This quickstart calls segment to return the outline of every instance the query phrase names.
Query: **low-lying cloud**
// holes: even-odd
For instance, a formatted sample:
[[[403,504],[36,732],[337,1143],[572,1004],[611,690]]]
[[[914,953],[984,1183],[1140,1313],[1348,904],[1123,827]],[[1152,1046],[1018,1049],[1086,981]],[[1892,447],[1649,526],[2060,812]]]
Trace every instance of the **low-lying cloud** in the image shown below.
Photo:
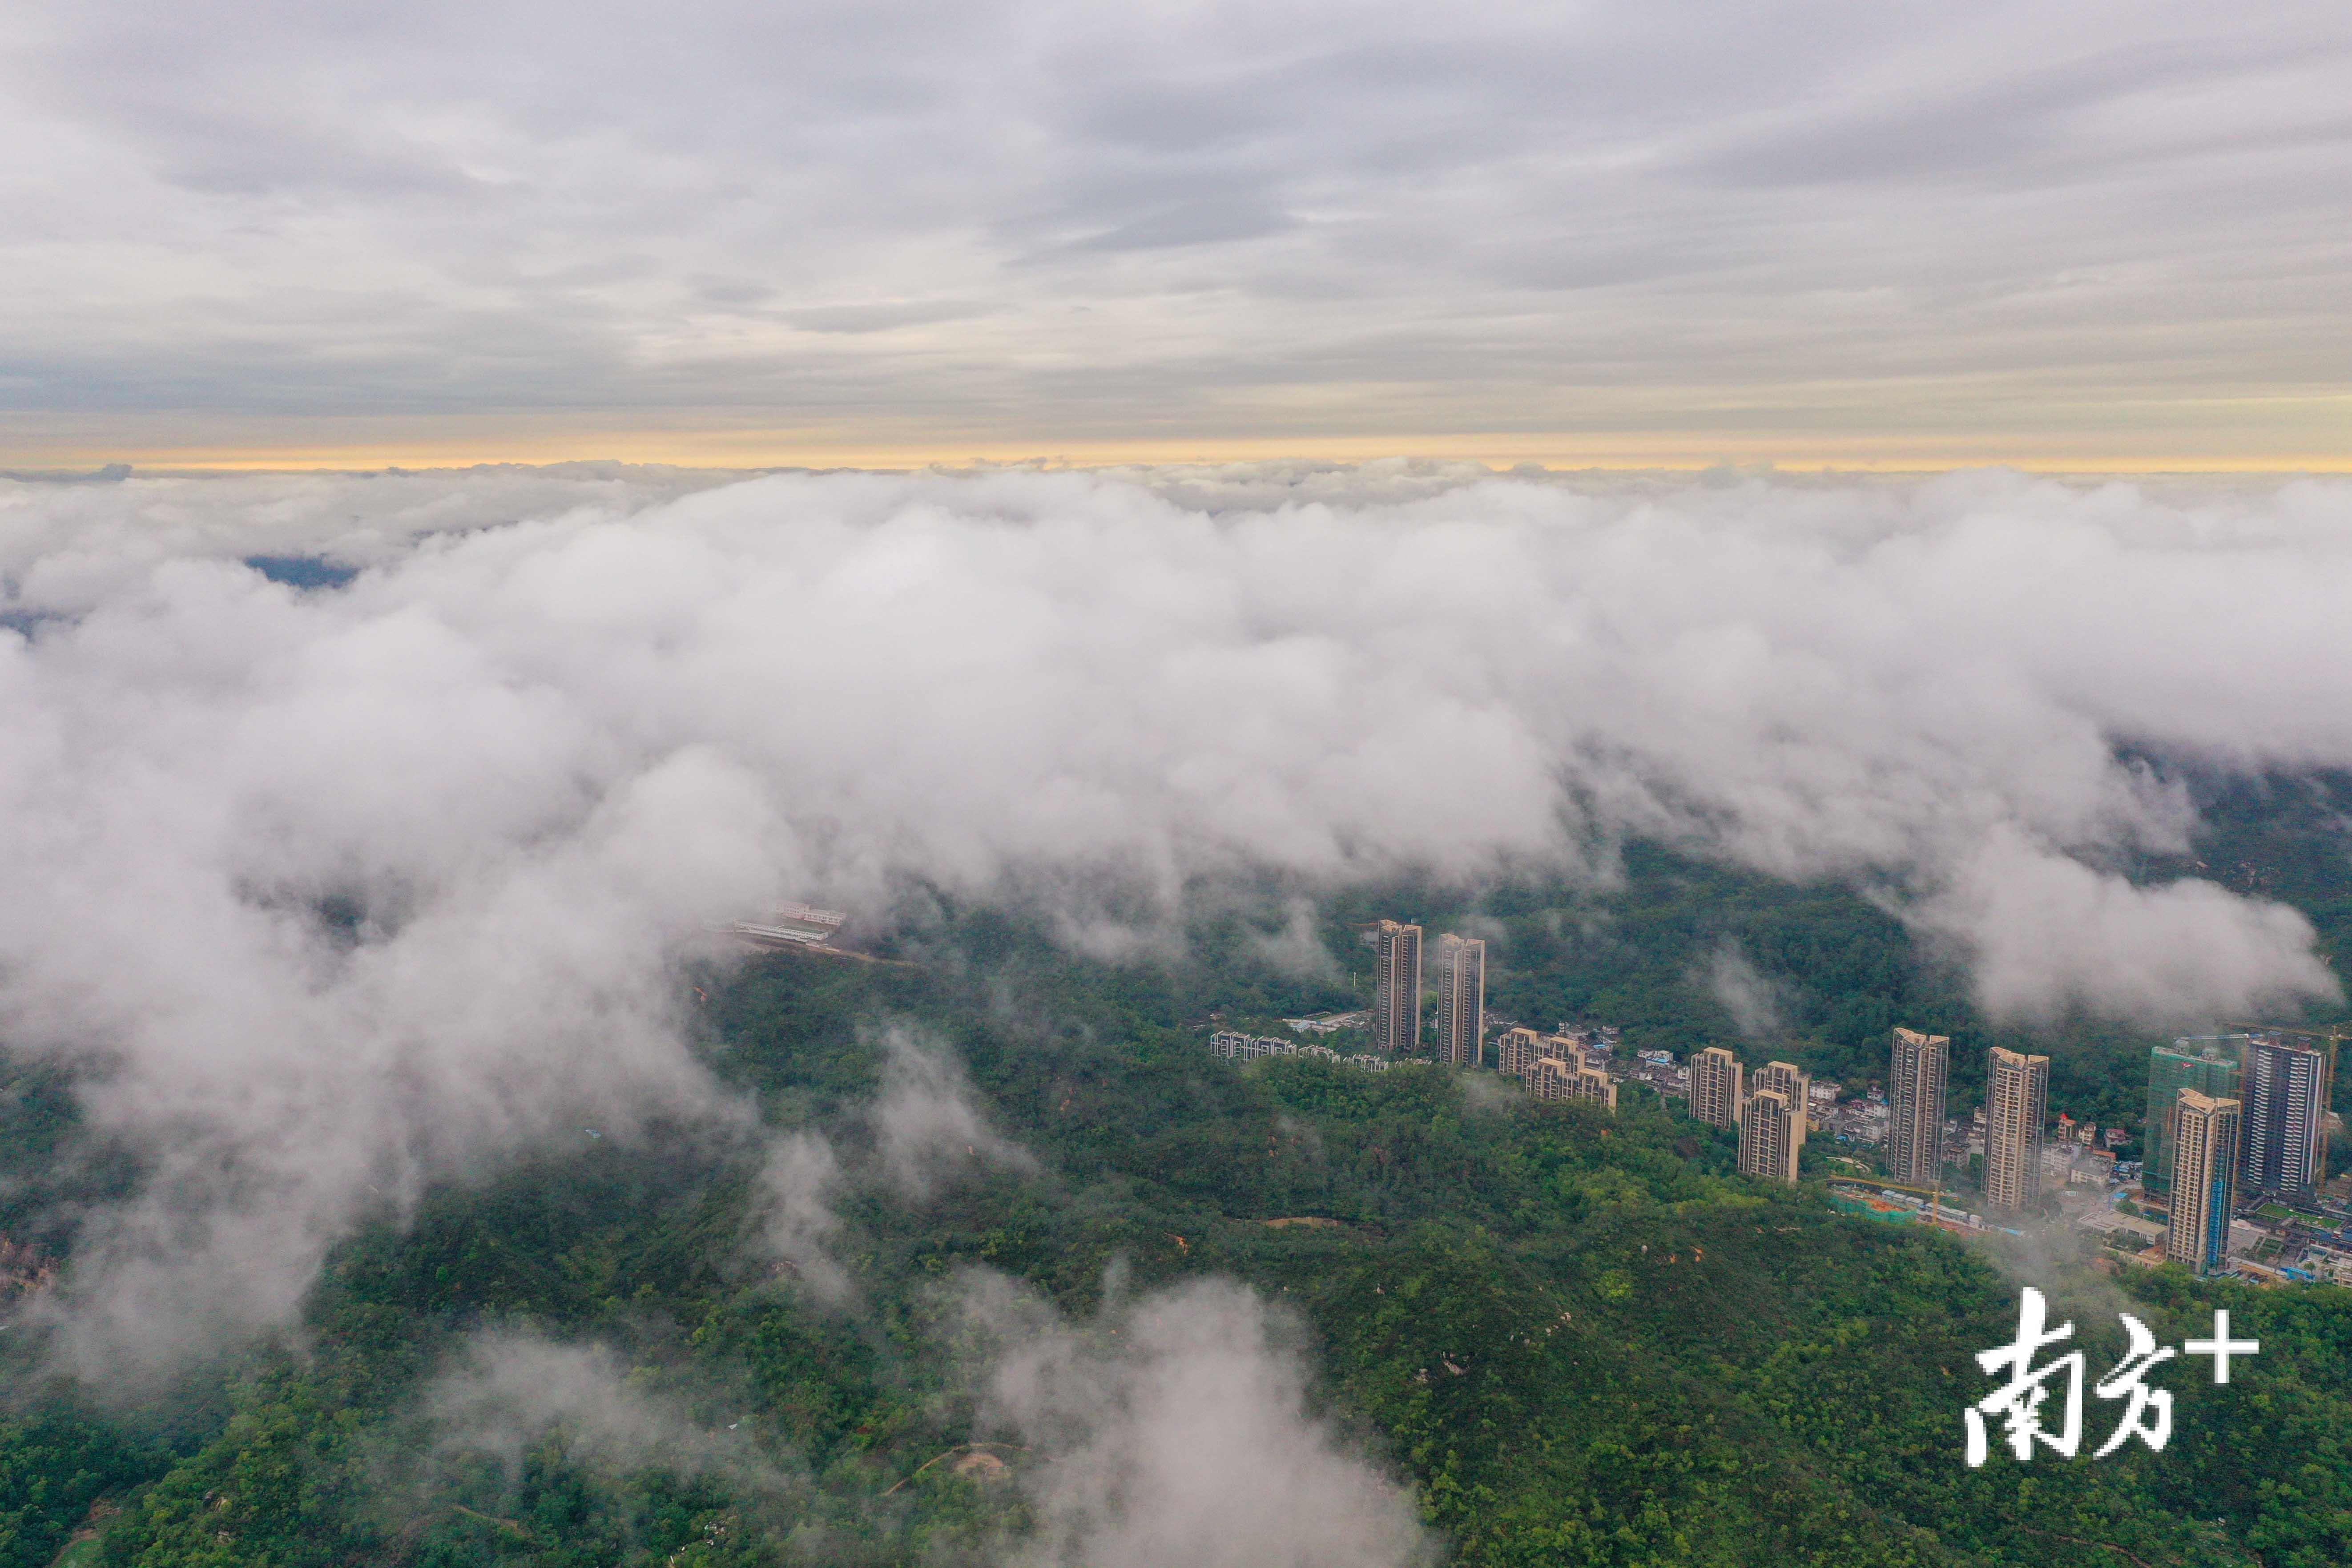
[[[1718,942],[1693,970],[1693,977],[1717,1001],[1738,1029],[1751,1039],[1767,1039],[1778,1035],[1783,1027],[1789,999],[1787,983],[1760,972],[1737,940],[1727,938]]]
[[[1040,1300],[997,1275],[971,1279],[963,1305],[968,1324],[992,1345],[981,1424],[1014,1437],[1029,1455],[1019,1472],[1033,1506],[1034,1531],[1005,1555],[1018,1568],[1417,1568],[1436,1555],[1409,1496],[1312,1413],[1290,1325],[1251,1289],[1223,1280],[1199,1280],[1111,1308],[1093,1325],[1070,1325]]]
[[[977,1106],[961,1063],[943,1045],[903,1026],[893,1026],[884,1033],[886,1058],[878,1098],[870,1114],[881,1169],[891,1186],[908,1200],[922,1201],[942,1184],[976,1166],[989,1163],[1025,1171],[1034,1167],[1034,1158],[999,1134]]]
[[[1498,478],[1473,468],[1376,468],[716,478],[618,469],[0,486],[0,1040],[81,1066],[89,1121],[150,1162],[137,1196],[91,1217],[56,1300],[77,1363],[95,1372],[288,1319],[337,1237],[515,1152],[670,1116],[746,1119],[683,1048],[672,970],[713,922],[791,895],[884,919],[908,878],[979,898],[1013,889],[1117,889],[1060,910],[1073,931],[1170,929],[1193,879],[1275,868],[1303,886],[1420,869],[1464,879],[1533,863],[1607,878],[1615,842],[1646,833],[1785,877],[1856,876],[1969,963],[1983,1004],[2004,1017],[2081,1008],[2168,1022],[2338,994],[2299,914],[2201,882],[2142,888],[2105,869],[2133,851],[2182,849],[2195,823],[2186,795],[2126,753],[2249,769],[2352,765],[2352,667],[2338,647],[2352,574],[2352,487],[2339,482],[2072,487],[1995,472],[1919,481]],[[777,1249],[823,1268],[828,1149],[783,1152]],[[347,587],[298,590],[241,563],[257,553],[360,568]],[[906,1067],[894,1091],[939,1148],[938,1083]],[[934,1177],[882,1124],[883,1161],[912,1191]]]
[[[856,1295],[856,1281],[839,1258],[840,1200],[855,1185],[880,1188],[898,1201],[920,1204],[940,1189],[984,1166],[1034,1172],[1034,1157],[999,1133],[977,1103],[961,1064],[945,1043],[901,1022],[879,1030],[882,1069],[876,1097],[852,1119],[860,1142],[846,1159],[826,1133],[808,1128],[774,1136],[767,1144],[761,1172],[761,1242],[821,1305],[841,1306]]]
[[[835,1257],[833,1242],[841,1224],[834,1201],[844,1179],[840,1163],[830,1142],[819,1133],[800,1131],[772,1142],[761,1169],[763,1244],[821,1304],[837,1305],[852,1294],[852,1280]]]
[[[679,1474],[714,1474],[756,1492],[780,1491],[797,1481],[757,1444],[754,1431],[740,1420],[720,1426],[698,1417],[685,1400],[660,1388],[603,1343],[568,1343],[517,1332],[485,1332],[469,1339],[419,1394],[415,1414],[430,1436],[425,1450],[439,1458],[463,1453],[488,1454],[517,1478],[530,1451],[551,1438],[559,1440],[568,1459],[612,1476],[655,1467]]]
[[[1224,1279],[1202,1279],[1131,1299],[1114,1282],[1097,1318],[1074,1321],[1024,1285],[989,1270],[973,1270],[943,1295],[939,1345],[972,1402],[975,1447],[1004,1460],[1028,1507],[980,1543],[982,1559],[1013,1568],[1424,1568],[1436,1555],[1409,1492],[1314,1407],[1298,1321],[1249,1289]],[[795,1457],[762,1441],[736,1395],[677,1368],[635,1367],[608,1343],[553,1342],[524,1331],[486,1331],[465,1340],[421,1387],[381,1448],[392,1479],[426,1505],[446,1500],[452,1481],[502,1473],[509,1489],[523,1476],[526,1458],[551,1447],[567,1462],[609,1479],[650,1469],[722,1479],[745,1500],[804,1501],[812,1482]]]

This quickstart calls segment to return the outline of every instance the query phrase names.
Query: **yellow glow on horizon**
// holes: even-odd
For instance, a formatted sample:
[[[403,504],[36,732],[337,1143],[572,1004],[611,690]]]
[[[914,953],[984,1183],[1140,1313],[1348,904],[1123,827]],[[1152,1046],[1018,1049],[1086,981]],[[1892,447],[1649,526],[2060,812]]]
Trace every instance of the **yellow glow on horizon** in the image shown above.
[[[605,461],[720,470],[795,468],[893,470],[1023,465],[1080,468],[1227,464],[1278,460],[1360,463],[1395,458],[1474,462],[1499,469],[1528,462],[1550,469],[1697,471],[1727,463],[1861,473],[1930,473],[1995,466],[2050,474],[2352,474],[2352,453],[2150,453],[2097,449],[2091,443],[2051,442],[2034,451],[2011,441],[1882,437],[1825,442],[1744,437],[1710,440],[1681,434],[1593,437],[1501,434],[1434,437],[1103,441],[1015,444],[997,441],[852,445],[803,433],[645,431],[580,434],[513,434],[473,438],[93,447],[74,441],[25,454],[0,454],[0,468],[87,471],[117,461],[148,472],[337,472]]]

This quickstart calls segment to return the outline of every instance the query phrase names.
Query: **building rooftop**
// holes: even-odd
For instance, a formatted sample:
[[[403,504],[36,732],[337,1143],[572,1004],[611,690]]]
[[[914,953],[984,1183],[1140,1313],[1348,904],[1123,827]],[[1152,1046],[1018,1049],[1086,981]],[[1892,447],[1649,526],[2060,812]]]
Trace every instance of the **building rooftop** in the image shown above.
[[[849,917],[845,912],[823,909],[801,903],[790,902],[776,906],[758,918],[733,922],[726,928],[730,933],[761,947],[814,947],[827,944]]]

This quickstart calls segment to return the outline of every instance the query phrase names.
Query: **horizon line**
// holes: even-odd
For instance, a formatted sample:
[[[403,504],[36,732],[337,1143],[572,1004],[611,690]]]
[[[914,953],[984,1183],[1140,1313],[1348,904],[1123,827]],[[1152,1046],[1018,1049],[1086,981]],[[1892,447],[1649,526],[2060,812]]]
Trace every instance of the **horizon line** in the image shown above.
[[[115,468],[141,478],[457,472],[488,468],[543,468],[606,465],[755,476],[785,472],[1102,471],[1124,468],[1211,468],[1297,463],[1357,468],[1383,463],[1467,464],[1503,475],[1512,471],[1700,474],[1723,471],[1812,477],[1925,477],[2000,468],[2049,477],[2352,476],[2352,456],[2270,455],[2245,458],[2210,456],[1907,455],[1879,458],[1761,453],[1531,454],[1404,447],[1343,451],[1322,449],[1115,448],[1107,450],[852,450],[763,455],[647,450],[619,442],[616,449],[577,453],[463,451],[427,447],[338,450],[313,455],[292,451],[44,453],[27,463],[0,459],[0,478],[26,481],[90,479]]]

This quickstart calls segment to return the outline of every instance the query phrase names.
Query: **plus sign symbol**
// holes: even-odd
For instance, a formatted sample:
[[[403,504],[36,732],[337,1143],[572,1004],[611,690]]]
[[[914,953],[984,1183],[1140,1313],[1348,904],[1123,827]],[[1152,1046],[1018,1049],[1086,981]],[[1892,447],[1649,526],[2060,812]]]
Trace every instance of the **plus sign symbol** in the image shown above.
[[[2259,1342],[2252,1340],[2235,1340],[2231,1337],[2229,1310],[2217,1309],[2214,1313],[2213,1337],[2208,1341],[2187,1341],[2182,1348],[2189,1356],[2206,1355],[2213,1358],[2213,1381],[2217,1385],[2230,1383],[2230,1363],[2232,1356],[2252,1356],[2259,1352]]]

